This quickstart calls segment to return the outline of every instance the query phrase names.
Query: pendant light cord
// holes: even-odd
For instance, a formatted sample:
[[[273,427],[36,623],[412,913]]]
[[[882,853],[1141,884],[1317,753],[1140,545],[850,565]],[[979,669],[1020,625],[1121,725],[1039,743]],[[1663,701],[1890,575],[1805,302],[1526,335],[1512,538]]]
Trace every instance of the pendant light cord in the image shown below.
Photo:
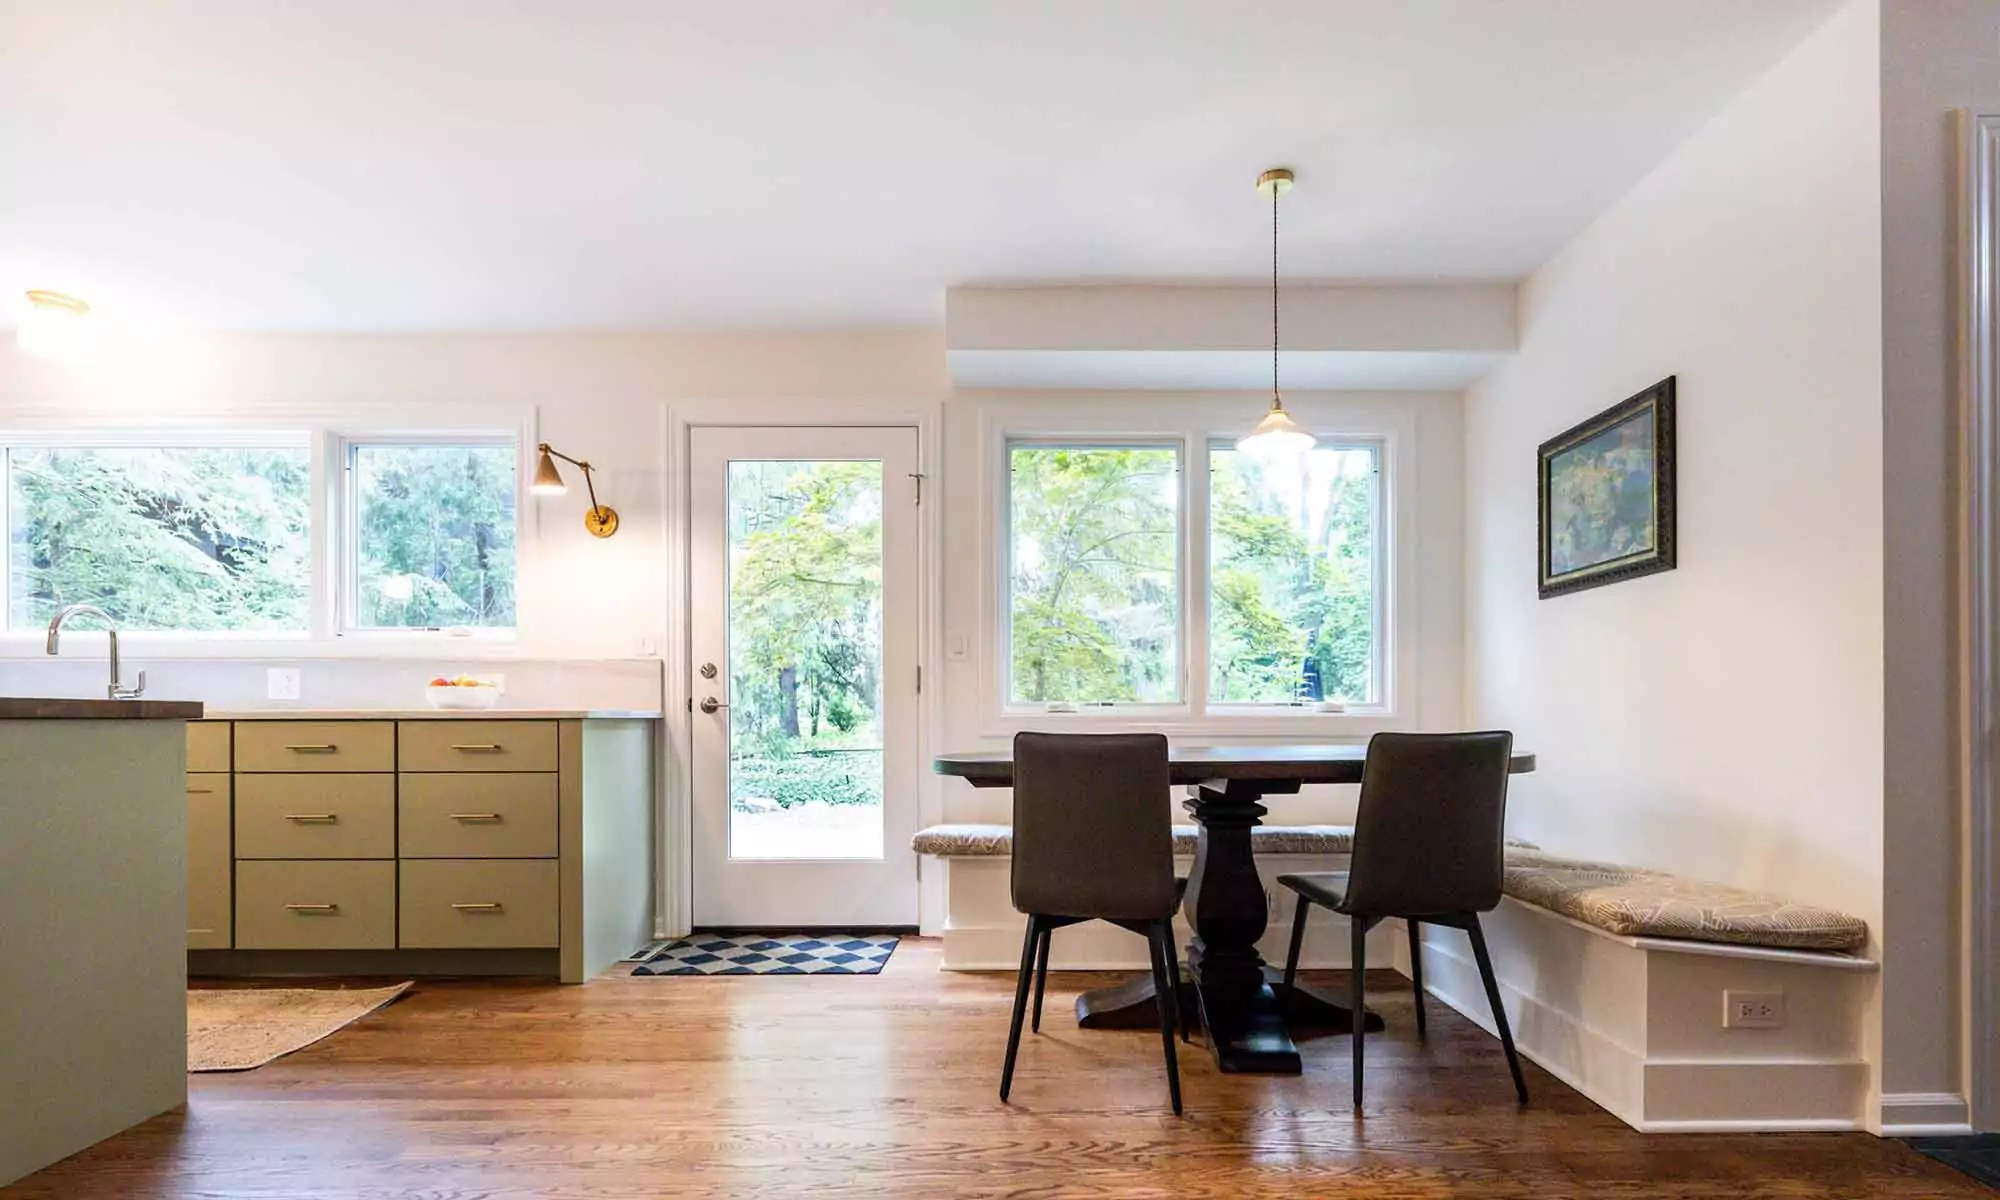
[[[1278,205],[1280,189],[1275,182],[1271,189],[1272,213],[1272,272],[1271,295],[1272,325],[1272,391],[1274,408],[1281,406],[1279,387],[1279,222]]]

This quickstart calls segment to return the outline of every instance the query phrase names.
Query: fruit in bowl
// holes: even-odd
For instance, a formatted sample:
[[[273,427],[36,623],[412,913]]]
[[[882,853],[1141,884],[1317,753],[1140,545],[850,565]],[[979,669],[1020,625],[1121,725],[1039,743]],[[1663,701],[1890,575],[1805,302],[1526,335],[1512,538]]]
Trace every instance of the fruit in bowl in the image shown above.
[[[433,707],[441,709],[490,709],[497,703],[501,690],[491,682],[460,674],[454,677],[436,676],[426,686],[426,698]]]

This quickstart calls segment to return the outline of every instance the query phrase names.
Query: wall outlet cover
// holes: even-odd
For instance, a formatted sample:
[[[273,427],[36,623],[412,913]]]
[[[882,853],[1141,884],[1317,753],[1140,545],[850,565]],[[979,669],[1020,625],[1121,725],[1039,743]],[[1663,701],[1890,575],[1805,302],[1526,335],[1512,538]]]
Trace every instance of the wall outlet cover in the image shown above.
[[[274,700],[298,700],[302,698],[302,669],[294,667],[282,668],[267,668],[267,698]]]
[[[1785,1022],[1785,998],[1783,992],[1760,992],[1725,990],[1724,998],[1723,1028],[1728,1029],[1772,1029],[1782,1027]]]

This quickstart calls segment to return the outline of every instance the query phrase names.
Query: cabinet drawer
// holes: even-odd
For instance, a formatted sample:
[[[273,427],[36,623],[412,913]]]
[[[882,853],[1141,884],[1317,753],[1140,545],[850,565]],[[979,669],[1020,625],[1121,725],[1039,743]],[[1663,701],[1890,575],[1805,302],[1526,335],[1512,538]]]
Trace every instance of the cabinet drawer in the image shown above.
[[[399,781],[399,853],[404,858],[551,858],[557,855],[557,778],[556,774],[465,773],[457,774],[403,774]]]
[[[227,949],[231,943],[232,856],[231,851],[230,778],[228,774],[188,774],[187,779],[188,827],[188,890],[187,945],[190,949]]]
[[[558,863],[553,860],[408,860],[400,863],[400,945],[406,948],[546,948],[558,945]]]
[[[395,776],[382,774],[317,774],[313,775],[245,774],[235,777],[235,854],[244,859],[386,859],[395,857]]]
[[[246,721],[235,723],[235,769],[239,772],[387,772],[395,770],[395,724],[388,722],[339,721],[330,722]]]
[[[231,724],[225,721],[195,721],[187,725],[187,770],[191,773],[208,773],[227,772],[231,770]]]
[[[553,721],[489,721],[438,719],[399,723],[399,769],[405,772],[551,772],[557,770],[557,726]]]
[[[396,933],[396,866],[394,862],[321,861],[240,861],[236,870],[236,947],[242,949],[393,949]]]

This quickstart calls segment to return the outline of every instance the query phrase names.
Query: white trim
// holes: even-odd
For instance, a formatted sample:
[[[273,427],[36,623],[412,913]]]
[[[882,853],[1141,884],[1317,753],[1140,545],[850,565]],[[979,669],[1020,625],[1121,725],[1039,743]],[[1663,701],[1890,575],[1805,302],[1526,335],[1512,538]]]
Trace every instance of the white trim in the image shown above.
[[[1880,1134],[1887,1137],[1948,1136],[1971,1134],[1975,1131],[1968,1117],[1968,1105],[1965,1097],[1955,1093],[1887,1093],[1880,1100]]]
[[[1994,739],[2000,720],[1995,698],[2000,678],[2000,522],[1995,521],[1994,506],[2000,503],[2000,348],[2000,296],[1996,296],[1995,254],[2000,252],[2000,116],[1957,113],[1963,184],[1961,204],[1960,387],[1964,427],[1960,468],[1964,478],[1960,554],[1962,562],[1961,781],[1966,799],[1965,979],[1967,994],[1961,1029],[1970,1088],[1971,1122],[1982,1128],[2000,1127],[2000,1041],[1992,1025],[2000,1010],[2000,972],[1992,964],[2000,926],[2000,832],[1996,825],[1996,804],[2000,804],[2000,764],[1995,760]]]

